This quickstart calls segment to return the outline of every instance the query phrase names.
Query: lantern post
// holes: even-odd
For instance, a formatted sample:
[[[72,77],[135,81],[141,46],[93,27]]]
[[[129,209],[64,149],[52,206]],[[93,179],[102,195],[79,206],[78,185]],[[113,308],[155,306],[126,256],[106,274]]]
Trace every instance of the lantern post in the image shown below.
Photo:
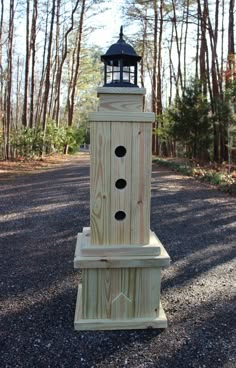
[[[74,268],[82,270],[82,282],[79,286],[77,300],[74,325],[76,330],[101,330],[163,328],[167,328],[167,319],[160,301],[161,268],[169,266],[169,256],[155,233],[150,230],[151,165],[152,161],[151,145],[152,123],[155,118],[153,113],[143,112],[143,98],[146,89],[137,86],[137,63],[142,59],[136,53],[132,46],[126,43],[123,38],[123,30],[121,26],[119,41],[109,47],[106,54],[101,56],[104,66],[104,86],[98,88],[99,106],[98,111],[89,115],[91,144],[90,193],[90,227],[84,227],[83,232],[78,234],[74,263]]]

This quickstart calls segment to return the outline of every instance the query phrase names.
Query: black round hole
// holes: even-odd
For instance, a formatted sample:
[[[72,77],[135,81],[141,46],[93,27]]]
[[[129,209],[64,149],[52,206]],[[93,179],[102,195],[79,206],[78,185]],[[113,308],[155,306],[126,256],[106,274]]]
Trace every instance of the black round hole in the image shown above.
[[[123,146],[118,146],[115,150],[115,155],[118,157],[124,157],[126,153],[127,152],[125,147]]]
[[[119,221],[121,221],[125,219],[126,215],[127,214],[123,211],[117,211],[115,214],[115,219]]]
[[[125,179],[118,179],[115,184],[116,188],[119,189],[124,189],[126,187],[127,183]]]

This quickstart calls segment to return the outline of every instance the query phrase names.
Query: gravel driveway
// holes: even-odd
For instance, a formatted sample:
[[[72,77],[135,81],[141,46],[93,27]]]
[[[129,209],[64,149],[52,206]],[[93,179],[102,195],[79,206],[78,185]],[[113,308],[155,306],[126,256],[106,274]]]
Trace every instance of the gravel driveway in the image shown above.
[[[162,290],[162,300],[169,322],[168,330],[144,330],[100,332],[74,332],[73,323],[79,273],[73,270],[73,262],[76,233],[89,224],[89,161],[73,156],[70,161],[56,168],[33,174],[21,176],[0,184],[0,250],[1,254],[0,273],[0,367],[42,368],[47,367],[134,367],[182,368],[189,367],[236,368],[236,334],[235,330],[236,282],[235,262],[236,250],[236,198],[228,196],[192,179],[174,173],[156,164],[153,167],[151,228],[157,233],[172,258],[171,266],[163,271]]]

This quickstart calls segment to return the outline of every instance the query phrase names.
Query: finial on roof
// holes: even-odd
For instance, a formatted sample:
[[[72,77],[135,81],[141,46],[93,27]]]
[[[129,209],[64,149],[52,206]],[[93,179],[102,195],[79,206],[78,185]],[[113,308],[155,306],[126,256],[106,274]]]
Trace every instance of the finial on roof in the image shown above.
[[[120,38],[121,39],[123,40],[123,26],[121,26],[120,29],[120,36],[119,34]]]

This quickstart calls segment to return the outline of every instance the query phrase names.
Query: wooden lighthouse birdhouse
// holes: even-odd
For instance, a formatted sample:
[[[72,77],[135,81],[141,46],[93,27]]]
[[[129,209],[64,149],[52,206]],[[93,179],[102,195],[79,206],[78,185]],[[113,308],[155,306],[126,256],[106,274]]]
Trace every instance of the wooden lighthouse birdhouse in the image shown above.
[[[151,156],[151,145],[152,123],[155,118],[153,113],[143,112],[143,97],[146,89],[137,87],[137,65],[141,58],[135,51],[123,38],[123,31],[121,26],[119,41],[109,48],[106,54],[100,57],[104,64],[104,86],[98,88],[99,106],[98,111],[90,114],[91,157],[90,180],[91,187],[90,196],[90,227],[84,227],[83,232],[78,234],[74,263],[75,269],[82,269],[82,282],[79,286],[75,316],[75,330],[101,330],[124,329],[161,328],[167,327],[167,320],[160,301],[161,268],[169,265],[169,256],[155,234],[150,229]]]

